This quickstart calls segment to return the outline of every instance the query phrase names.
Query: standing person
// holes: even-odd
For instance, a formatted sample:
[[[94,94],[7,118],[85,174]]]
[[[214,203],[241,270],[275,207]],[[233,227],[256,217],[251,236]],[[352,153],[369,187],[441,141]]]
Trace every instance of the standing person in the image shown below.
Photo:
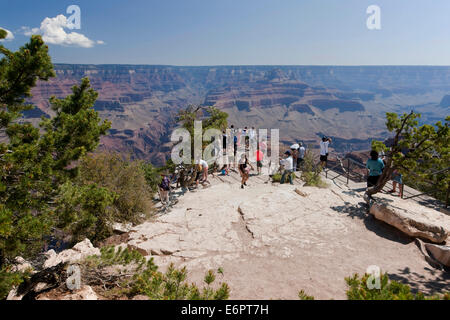
[[[222,136],[222,143],[223,151],[223,155],[226,155],[227,153],[227,135],[225,130],[224,129]]]
[[[257,139],[256,130],[254,126],[252,126],[252,129],[251,127],[249,135],[250,137],[250,143],[253,144],[255,143],[256,145],[257,141],[256,141]]]
[[[237,147],[239,148],[241,145],[242,129],[238,129],[236,133],[237,139]]]
[[[166,204],[168,203],[168,194],[171,188],[170,185],[170,180],[166,173],[161,173],[162,179],[160,185],[159,183],[159,187],[160,197],[161,203]]]
[[[332,140],[330,139],[332,138],[324,137],[323,137],[321,142],[320,143],[320,158],[321,166],[326,168],[328,156],[328,147]]]
[[[243,155],[242,153],[241,158],[239,161],[239,171],[241,175],[242,180],[241,181],[241,189],[244,189],[244,185],[247,186],[246,182],[249,178],[250,167],[252,171],[253,170],[255,169],[253,167],[248,160],[247,156],[244,153]]]
[[[233,138],[233,170],[236,166],[236,158],[238,147],[238,138],[235,132],[232,134]]]
[[[297,165],[298,161],[299,153],[298,149],[294,149],[296,148],[292,149],[291,149],[293,161],[293,172],[296,172],[297,170]]]
[[[281,160],[280,163],[280,164],[284,166],[284,170],[281,179],[280,184],[284,184],[285,182],[286,175],[287,175],[289,179],[289,182],[292,186],[293,182],[292,178],[293,168],[293,159],[290,151],[289,150],[285,152],[286,158]]]
[[[230,127],[229,135],[228,137],[230,146],[228,147],[232,150],[229,150],[230,154],[229,161],[230,167],[229,165],[230,170],[232,168],[234,169],[235,167],[237,147],[237,143],[236,132],[233,124]],[[233,153],[233,157],[231,157],[231,153]],[[231,145],[232,143],[232,147]],[[231,165],[232,163],[232,167]]]
[[[247,126],[243,129],[242,135],[244,138],[244,142],[245,150],[248,151],[249,149],[249,131]]]
[[[259,148],[263,153],[264,154],[266,155],[267,153],[267,143],[265,139],[263,138],[260,143],[259,146]]]
[[[259,145],[258,144],[256,153],[257,169],[257,174],[260,175],[262,170],[263,164],[264,153],[259,149]]]
[[[299,144],[300,148],[299,149],[299,154],[297,160],[297,170],[299,170],[302,165],[303,160],[304,162],[305,152],[306,152],[305,148],[301,142]]]
[[[399,169],[395,169],[392,175],[393,185],[393,189],[388,193],[395,193],[397,185],[398,185],[399,189],[399,196],[402,197],[403,197],[403,189],[402,174],[397,170]]]
[[[379,155],[377,151],[373,150],[370,153],[370,159],[367,160],[366,167],[369,172],[368,171],[367,187],[369,188],[374,186],[377,185],[379,179],[381,175],[384,168],[384,164],[383,162],[379,157]]]

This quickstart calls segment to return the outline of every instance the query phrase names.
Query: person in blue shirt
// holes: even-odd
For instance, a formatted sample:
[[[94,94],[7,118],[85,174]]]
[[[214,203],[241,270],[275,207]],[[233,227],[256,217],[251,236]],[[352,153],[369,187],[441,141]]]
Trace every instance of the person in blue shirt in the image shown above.
[[[373,150],[370,153],[370,159],[367,161],[366,166],[369,172],[367,182],[367,187],[369,188],[374,186],[377,184],[380,177],[382,173],[384,168],[384,164],[383,162],[379,157],[379,155],[377,151]]]

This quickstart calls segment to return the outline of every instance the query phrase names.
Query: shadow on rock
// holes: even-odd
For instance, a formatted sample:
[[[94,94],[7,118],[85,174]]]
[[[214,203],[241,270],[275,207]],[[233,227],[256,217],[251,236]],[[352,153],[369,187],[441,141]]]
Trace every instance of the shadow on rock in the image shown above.
[[[397,229],[383,222],[376,219],[368,213],[368,207],[365,202],[361,202],[356,205],[353,205],[347,202],[342,206],[335,206],[329,207],[333,210],[341,214],[345,214],[353,219],[357,218],[358,219],[362,220],[364,224],[368,230],[373,232],[379,236],[391,241],[394,241],[405,245],[411,243],[414,239],[406,235]]]
[[[409,268],[408,267],[399,270],[397,273],[388,273],[389,279],[397,281],[410,286],[413,293],[417,293],[417,291],[421,291],[425,294],[430,295],[441,293],[449,289],[450,281],[450,274],[445,272],[440,271],[427,268],[423,268],[430,274],[428,278],[415,272],[411,272]]]

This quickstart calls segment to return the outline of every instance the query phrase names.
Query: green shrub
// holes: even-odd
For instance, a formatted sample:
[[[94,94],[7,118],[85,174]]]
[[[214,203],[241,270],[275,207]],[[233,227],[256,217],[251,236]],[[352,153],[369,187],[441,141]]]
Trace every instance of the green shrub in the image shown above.
[[[275,182],[279,182],[277,183],[281,182],[281,180],[282,174],[278,173],[277,173],[273,175],[272,176],[272,181]]]
[[[441,300],[439,299],[450,300],[450,295],[447,293],[442,296],[436,295],[427,297],[423,293],[419,292],[414,294],[409,286],[396,281],[390,281],[387,274],[385,273],[380,275],[380,289],[369,289],[367,286],[367,281],[371,275],[366,274],[360,278],[358,274],[345,278],[345,280],[349,288],[346,293],[348,300]]]
[[[305,154],[304,160],[302,164],[302,172],[301,179],[305,182],[305,186],[312,186],[322,188],[328,187],[327,186],[326,182],[322,180],[321,174],[322,170],[322,167],[316,163],[314,155],[311,151],[307,150]]]
[[[157,168],[152,165],[153,164],[147,163],[142,163],[142,168],[144,175],[146,181],[148,186],[153,193],[155,193],[158,191],[158,187],[161,182],[162,178],[160,174],[161,170],[161,168]]]
[[[366,274],[360,278],[358,274],[354,274],[353,276],[345,278],[348,288],[346,292],[347,298],[349,300],[450,300],[450,293],[445,293],[442,295],[425,296],[422,292],[412,293],[410,286],[396,281],[390,281],[388,275],[385,273],[380,275],[380,288],[369,289],[367,285],[370,275]],[[314,296],[308,296],[302,289],[298,294],[300,300],[314,300]]]
[[[300,292],[299,290],[298,296],[300,300],[314,300],[314,297],[312,296],[307,295],[304,291],[305,290],[301,290]]]
[[[132,161],[128,158],[124,158],[116,153],[102,152],[100,153],[90,154],[81,161],[79,166],[80,170],[80,177],[78,181],[79,185],[86,185],[95,184],[112,192],[115,196],[112,204],[114,209],[114,220],[120,222],[129,222],[136,223],[141,222],[144,217],[152,212],[152,191],[148,184],[146,173],[143,162],[136,160]]]
[[[106,188],[99,187],[95,184],[79,186],[67,181],[60,189],[60,195],[56,198],[57,216],[60,222],[56,225],[70,234],[73,242],[78,242],[85,238],[88,238],[95,243],[106,238],[112,234],[112,224],[114,221],[115,211],[112,205],[117,196]]]
[[[327,186],[326,182],[322,180],[322,177],[318,174],[314,172],[303,172],[302,175],[302,180],[306,183],[303,185],[307,186],[311,186],[321,188],[326,188]]]
[[[276,174],[272,175],[272,182],[280,183],[281,182],[282,174],[280,173],[274,173]],[[297,178],[295,174],[296,173],[291,173],[292,179],[293,181]],[[289,181],[289,177],[287,175],[285,178],[285,182],[287,182]]]
[[[112,225],[117,222],[132,223],[136,224],[143,221],[152,211],[152,191],[147,182],[145,167],[142,161],[132,161],[128,158],[122,158],[119,154],[105,152],[86,155],[79,163],[78,168],[79,174],[77,178],[62,185],[56,198],[55,207],[56,217],[58,221],[57,227],[67,232],[74,242],[87,238],[96,243],[112,235]]]
[[[30,276],[31,275],[27,272],[13,272],[6,267],[0,269],[0,300],[6,299],[12,287],[16,287],[20,285],[24,280]]]
[[[125,295],[131,297],[137,295],[145,295],[154,300],[224,300],[229,298],[229,288],[226,283],[222,283],[218,288],[214,289],[212,286],[216,279],[215,273],[211,270],[206,273],[204,280],[205,286],[201,288],[194,284],[189,284],[186,282],[187,272],[186,268],[177,269],[171,264],[165,273],[161,273],[158,268],[154,263],[152,258],[148,261],[136,250],[125,249],[112,247],[106,247],[101,249],[101,255],[86,258],[82,266],[83,279],[90,285],[100,285],[104,290],[103,295],[113,298]],[[120,266],[119,271],[112,275],[110,270],[112,266]],[[221,269],[219,273],[224,272]]]

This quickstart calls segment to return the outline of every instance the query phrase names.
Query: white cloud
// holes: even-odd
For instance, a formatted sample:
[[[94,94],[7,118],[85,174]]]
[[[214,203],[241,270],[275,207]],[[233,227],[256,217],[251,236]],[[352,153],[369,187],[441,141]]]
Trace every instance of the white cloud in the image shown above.
[[[26,36],[30,36],[34,34],[39,34],[39,30],[41,29],[37,28],[31,28],[23,26],[20,29],[21,32]]]
[[[0,29],[2,29],[6,31],[7,33],[7,35],[5,39],[1,39],[0,42],[3,41],[10,41],[14,39],[15,38],[12,32],[4,28],[0,27]]]
[[[96,44],[104,44],[104,42],[100,40],[98,41],[94,41],[88,38],[84,35],[76,32],[71,32],[67,33],[64,29],[68,28],[68,22],[67,17],[61,14],[53,18],[46,17],[41,23],[40,28],[36,28],[22,27],[21,29],[25,36],[29,36],[33,34],[41,34],[45,42],[51,44],[67,46],[74,46],[88,48],[92,47]]]

